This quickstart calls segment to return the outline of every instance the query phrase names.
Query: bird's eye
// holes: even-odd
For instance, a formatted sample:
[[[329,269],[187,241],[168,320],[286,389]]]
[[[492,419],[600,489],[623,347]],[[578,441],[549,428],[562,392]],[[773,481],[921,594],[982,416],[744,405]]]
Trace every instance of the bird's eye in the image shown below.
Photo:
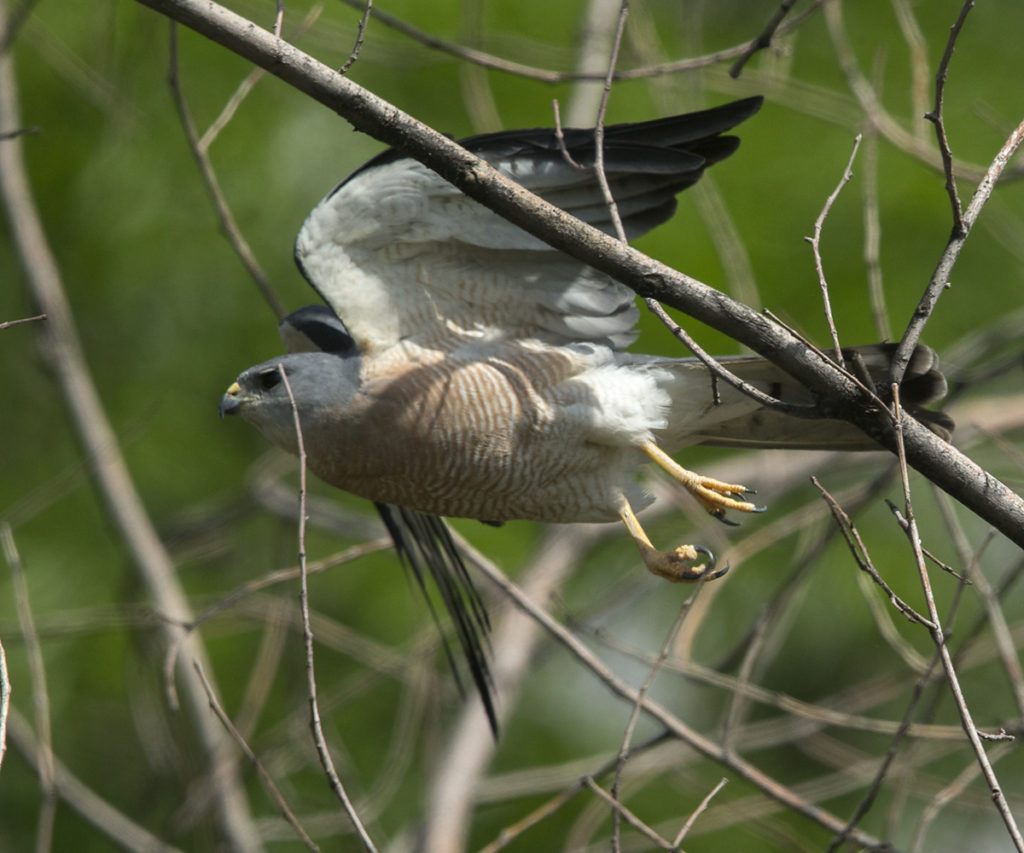
[[[257,378],[259,386],[262,391],[267,391],[272,389],[280,383],[281,379],[280,372],[276,369],[269,369],[259,373]]]

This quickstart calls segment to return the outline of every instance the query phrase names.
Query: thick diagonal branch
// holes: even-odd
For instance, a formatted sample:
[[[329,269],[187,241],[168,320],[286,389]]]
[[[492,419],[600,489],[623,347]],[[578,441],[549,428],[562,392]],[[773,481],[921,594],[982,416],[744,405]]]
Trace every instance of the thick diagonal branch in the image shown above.
[[[895,450],[896,440],[890,416],[880,407],[868,405],[856,383],[830,362],[822,359],[787,330],[722,293],[636,251],[545,202],[503,176],[457,144],[250,21],[208,0],[137,0],[203,34],[258,65],[343,116],[351,125],[419,160],[468,195],[554,247],[619,280],[644,297],[659,300],[736,339],[784,369],[820,398],[825,413],[854,423],[888,449]],[[1024,548],[1024,501],[1006,486],[919,424],[909,422],[903,431],[907,457],[913,467],[1020,546]]]

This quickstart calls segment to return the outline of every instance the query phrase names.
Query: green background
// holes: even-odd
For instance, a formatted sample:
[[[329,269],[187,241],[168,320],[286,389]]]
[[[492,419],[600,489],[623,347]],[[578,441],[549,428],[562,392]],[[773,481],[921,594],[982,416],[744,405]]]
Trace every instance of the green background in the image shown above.
[[[37,4],[12,44],[25,125],[39,130],[23,139],[30,178],[96,385],[142,499],[198,612],[244,583],[295,563],[294,504],[276,513],[250,487],[268,460],[265,440],[241,422],[216,420],[219,396],[240,370],[280,352],[274,318],[222,235],[167,88],[169,23],[147,8],[120,2]],[[168,712],[160,686],[164,647],[130,558],[106,514],[32,324],[1,329],[0,518],[10,523],[25,569],[45,662],[55,752],[87,785],[135,820],[182,850],[216,850],[221,840],[209,816],[193,819],[186,802],[205,766],[184,715]],[[821,345],[828,341],[808,235],[866,123],[821,10],[729,78],[727,61],[693,71],[615,83],[608,120],[640,120],[764,93],[765,108],[740,129],[741,150],[683,198],[676,218],[637,243],[645,252],[707,283],[771,310]],[[732,532],[671,509],[650,524],[657,543],[696,541],[736,549],[689,650],[692,659],[734,675],[758,618],[770,613],[772,628],[749,677],[771,690],[888,720],[900,720],[917,678],[873,621],[850,555],[834,535],[805,473],[788,483],[779,472],[798,457],[695,450],[682,461],[700,470],[744,464],[769,511]],[[849,48],[895,126],[930,153],[920,158],[891,136],[865,140],[848,183],[825,224],[821,251],[841,340],[850,345],[900,335],[950,236],[951,216],[930,125],[919,116],[931,106],[932,80],[959,2],[891,2],[841,5]],[[325,621],[317,673],[342,774],[382,849],[396,849],[415,836],[459,699],[437,651],[428,613],[387,550],[336,569],[311,581],[312,605]],[[333,185],[382,146],[285,84],[268,76],[259,82],[211,146],[212,161],[232,214],[288,309],[314,300],[291,261],[292,240],[308,211]],[[323,849],[357,849],[316,764],[305,725],[305,685],[294,582],[250,596],[202,628],[226,709],[237,714],[256,671],[269,678],[248,739]],[[616,754],[630,711],[558,647],[544,642],[514,702],[472,822],[473,849]],[[1018,157],[973,231],[924,338],[945,357],[967,432],[986,410],[1010,417],[1020,402],[1021,287],[1024,282],[1024,197]],[[551,99],[570,104],[575,88],[474,67],[372,20],[351,79],[433,127],[455,135],[552,124]],[[600,546],[580,553],[579,569],[546,605],[637,686],[650,668],[626,651],[655,655],[689,591],[648,578],[622,531],[610,527]],[[732,780],[684,844],[687,850],[824,850],[831,833],[765,799],[729,770],[678,748],[622,790],[628,805],[650,823],[678,826],[722,775]],[[1023,5],[983,3],[969,15],[950,68],[944,113],[952,150],[973,172],[959,184],[965,204],[979,176],[1024,114]],[[748,760],[846,819],[862,798],[892,738],[838,726],[801,734],[785,710],[754,704],[740,716]],[[378,6],[432,36],[540,68],[569,71],[576,61],[584,2],[391,0]],[[778,4],[745,0],[699,3],[633,2],[619,68],[633,68],[729,48],[755,37]],[[906,848],[929,801],[975,761],[963,741],[917,739],[906,745],[862,828]],[[974,586],[963,592],[955,631],[983,623],[961,672],[976,723],[990,732],[1021,725],[1011,677],[991,651],[990,616]],[[216,118],[251,66],[195,33],[178,29],[180,82],[200,131]],[[984,786],[977,778],[943,809],[923,844],[927,850],[1009,849]],[[897,592],[921,610],[923,595],[908,549],[881,497],[902,500],[892,478],[856,519],[877,566]],[[608,808],[586,793],[512,843],[511,850],[607,849]],[[284,37],[330,66],[341,66],[355,41],[358,11],[328,2],[307,26],[308,2],[286,4]],[[0,776],[0,850],[31,850],[40,802],[38,781],[18,749],[9,749]],[[315,498],[329,502],[341,533],[313,524],[306,547],[312,560],[382,534],[368,504],[314,483]],[[460,520],[455,527],[513,577],[530,568],[545,529],[519,521],[495,530]],[[718,738],[730,693],[663,674],[653,694],[696,729]],[[868,298],[863,204],[876,153],[882,272],[891,329],[876,329]],[[19,713],[32,720],[32,690],[9,572],[0,570],[0,627]],[[993,583],[1017,567],[1020,552],[955,505],[970,553]],[[931,488],[914,480],[924,544],[960,571],[966,563]],[[37,311],[7,231],[0,239],[0,322]],[[813,471],[833,492],[869,484],[890,465],[884,454],[821,460]],[[973,439],[966,451],[1012,487],[1021,484],[1021,449],[1011,433]],[[57,810],[53,850],[107,851],[111,842],[62,803]],[[300,849],[248,768],[246,787],[270,849]],[[930,685],[917,719],[953,727],[959,723],[945,685]],[[671,336],[646,315],[637,351],[682,354]],[[1012,805],[1021,806],[1022,760],[1013,749],[996,767]],[[735,342],[682,317],[685,327],[714,354],[738,352]],[[927,659],[932,649],[927,632],[900,619],[893,624],[905,645]],[[231,8],[269,27],[275,4],[239,1]],[[933,573],[941,614],[958,596],[955,580]],[[1023,626],[1019,590],[1003,600],[1011,632]],[[624,849],[650,849],[643,837],[626,829]],[[899,15],[911,14],[922,43],[910,39]],[[276,647],[281,660],[264,670],[258,655]],[[727,230],[710,218],[718,203],[728,212]],[[768,729],[790,722],[790,736],[773,738]],[[279,477],[293,487],[294,467],[284,462]],[[393,678],[394,661],[417,671]],[[644,721],[638,741],[658,732]]]

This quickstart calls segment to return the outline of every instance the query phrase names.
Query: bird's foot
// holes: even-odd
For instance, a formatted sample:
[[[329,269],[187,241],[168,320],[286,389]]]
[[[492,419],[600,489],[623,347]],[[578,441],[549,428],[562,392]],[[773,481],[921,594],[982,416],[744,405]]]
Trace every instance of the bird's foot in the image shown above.
[[[716,568],[716,561],[712,552],[703,546],[683,545],[669,551],[662,551],[654,547],[635,515],[627,500],[623,497],[619,511],[619,515],[634,540],[647,568],[653,573],[672,582],[694,582],[702,579],[713,580],[722,576],[730,569],[728,563],[721,569]],[[702,556],[706,558],[704,562],[694,565]]]
[[[744,512],[761,512],[765,509],[741,498],[745,495],[753,494],[753,490],[743,485],[726,483],[685,469],[652,442],[647,442],[642,446],[648,456],[685,488],[709,513],[722,521],[728,509]]]
[[[725,575],[730,568],[728,563],[722,568],[716,568],[716,560],[711,551],[704,547],[686,544],[669,551],[663,551],[653,548],[645,548],[638,542],[645,565],[651,572],[671,582],[694,582],[702,579],[713,580]],[[702,555],[706,558],[704,562],[693,565]]]

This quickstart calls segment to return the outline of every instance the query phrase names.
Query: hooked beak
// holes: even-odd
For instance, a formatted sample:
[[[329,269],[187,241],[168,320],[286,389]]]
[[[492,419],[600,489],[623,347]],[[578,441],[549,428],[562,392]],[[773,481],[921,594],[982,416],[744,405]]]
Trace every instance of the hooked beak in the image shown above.
[[[227,415],[237,414],[241,408],[242,402],[241,398],[242,390],[237,381],[230,386],[222,397],[219,406],[219,414],[222,419]]]

